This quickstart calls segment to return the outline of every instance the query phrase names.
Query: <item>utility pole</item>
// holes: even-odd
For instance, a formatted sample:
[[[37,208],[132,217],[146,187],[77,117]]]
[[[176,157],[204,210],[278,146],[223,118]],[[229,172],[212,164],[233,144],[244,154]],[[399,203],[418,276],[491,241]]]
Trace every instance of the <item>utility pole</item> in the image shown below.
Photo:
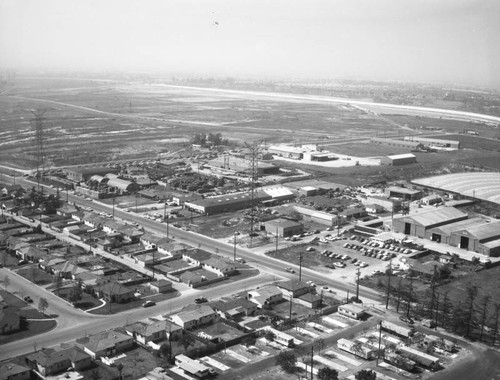
[[[391,257],[389,265],[388,278],[387,290],[386,299],[386,309],[388,309],[390,295],[390,291],[392,272],[392,259]]]
[[[276,253],[278,250],[279,238],[278,231],[278,227],[276,227]]]
[[[167,227],[166,233],[167,235],[167,242],[169,239],[169,219],[170,219],[169,215],[166,215]]]
[[[32,126],[34,130],[35,134],[36,150],[36,158],[38,186],[38,191],[40,191],[40,176],[43,183],[44,160],[45,156],[44,145],[44,125],[43,127],[44,119],[44,115],[47,110],[30,110],[34,117],[32,120]]]
[[[357,274],[356,289],[356,301],[359,301],[359,283],[360,273],[360,269],[358,266],[357,270]]]
[[[378,325],[379,329],[379,333],[378,348],[376,363],[376,365],[377,367],[379,362],[381,350],[381,331],[382,333],[381,326],[381,321],[379,321]]]
[[[302,263],[302,259],[303,257],[302,255],[302,251],[299,256],[299,281],[301,281]]]
[[[233,250],[233,261],[236,261],[236,231],[233,235],[234,239]]]
[[[292,309],[293,299],[293,295],[290,295],[290,301],[289,314],[289,318],[291,321],[292,317]]]
[[[311,380],[313,380],[313,363],[314,349],[314,345],[311,345],[311,357],[310,372]]]
[[[113,196],[112,201],[112,217],[114,221],[115,213],[115,196]]]
[[[253,146],[245,142],[246,147],[250,150],[250,171],[251,193],[251,205],[250,218],[251,216],[250,225],[250,249],[253,245],[253,239],[255,216],[255,188],[256,182],[258,178],[258,154],[260,150],[260,146],[263,142],[257,143],[259,144]]]

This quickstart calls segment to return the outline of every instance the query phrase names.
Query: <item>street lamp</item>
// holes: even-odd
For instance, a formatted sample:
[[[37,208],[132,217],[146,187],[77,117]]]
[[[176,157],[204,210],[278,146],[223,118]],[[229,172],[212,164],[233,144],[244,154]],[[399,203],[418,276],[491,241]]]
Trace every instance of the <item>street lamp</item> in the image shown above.
[[[235,231],[233,235],[234,239],[234,243],[233,256],[233,261],[236,261],[236,233]]]

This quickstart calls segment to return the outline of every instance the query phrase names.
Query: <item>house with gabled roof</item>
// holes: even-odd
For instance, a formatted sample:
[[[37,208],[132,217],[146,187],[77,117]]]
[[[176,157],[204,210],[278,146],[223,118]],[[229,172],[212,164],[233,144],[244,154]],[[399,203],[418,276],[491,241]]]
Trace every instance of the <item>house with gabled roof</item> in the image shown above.
[[[135,341],[141,344],[145,345],[150,342],[154,342],[165,339],[167,336],[167,328],[171,329],[171,325],[175,326],[176,331],[182,331],[182,328],[178,326],[173,324],[169,321],[165,320],[157,320],[145,319],[137,322],[126,325],[125,328],[126,333],[134,338]]]
[[[156,249],[158,244],[159,244],[162,240],[167,239],[161,235],[154,234],[149,232],[145,232],[140,238],[140,242],[148,249]],[[166,242],[170,242],[168,238]]]
[[[187,330],[188,330],[213,323],[217,317],[217,313],[210,307],[206,305],[197,305],[189,309],[175,314],[170,317],[171,321],[176,324]]]
[[[30,366],[33,369],[43,376],[49,376],[64,372],[69,368],[73,368],[75,370],[84,370],[92,365],[91,357],[81,349],[75,346],[70,348],[57,351],[57,350],[49,348],[44,348],[41,350],[26,356],[26,361]]]
[[[31,246],[24,247],[16,251],[16,255],[22,259],[23,260],[27,260],[36,263],[40,261],[40,259],[44,258],[47,256],[47,252],[44,250],[39,249],[34,246],[30,245]]]
[[[247,291],[247,299],[256,304],[260,308],[266,306],[275,304],[283,300],[283,294],[280,289],[273,285],[269,285],[267,286],[261,287],[258,289]]]
[[[282,292],[286,297],[291,297],[290,296],[294,298],[299,297],[310,292],[311,292],[311,286],[304,282],[296,280],[289,280],[289,281],[278,283],[277,286]]]
[[[234,262],[227,259],[221,257],[217,257],[213,256],[207,260],[204,260],[201,264],[203,269],[204,269],[217,274],[220,277],[228,276],[236,272],[236,266]]]
[[[183,256],[194,251],[194,248],[188,245],[169,240],[165,238],[165,240],[158,242],[157,247],[158,252],[169,255],[169,256],[174,257]]]
[[[256,312],[258,308],[256,303],[252,302],[247,299],[243,298],[237,298],[239,299],[225,300],[220,300],[210,303],[211,307],[223,318],[228,319],[238,320],[245,316],[251,316]]]
[[[76,343],[95,360],[101,357],[112,357],[133,347],[133,338],[127,335],[114,330],[108,330],[81,338],[76,339]]]
[[[28,368],[18,364],[11,361],[1,364],[0,365],[0,380],[31,380],[31,370]]]

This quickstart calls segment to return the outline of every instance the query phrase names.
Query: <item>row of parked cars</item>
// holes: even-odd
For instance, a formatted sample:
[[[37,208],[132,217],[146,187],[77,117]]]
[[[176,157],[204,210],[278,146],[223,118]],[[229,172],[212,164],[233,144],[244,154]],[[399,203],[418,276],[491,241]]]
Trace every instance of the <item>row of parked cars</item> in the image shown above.
[[[414,252],[412,249],[407,248],[396,245],[392,243],[386,243],[373,240],[367,239],[353,235],[352,237],[351,235],[351,240],[358,240],[360,243],[370,247],[379,248],[389,250],[394,252],[406,254],[410,254]]]
[[[320,253],[324,256],[329,257],[333,259],[337,259],[344,260],[344,261],[335,262],[331,264],[326,265],[326,267],[334,269],[335,267],[342,268],[346,266],[345,260],[346,261],[351,259],[351,263],[357,266],[364,267],[368,266],[369,264],[365,262],[361,261],[356,258],[353,259],[348,255],[336,253],[333,252],[328,250],[325,250]]]
[[[388,252],[374,248],[366,248],[362,246],[355,244],[351,244],[348,243],[344,244],[344,248],[346,248],[356,250],[363,254],[365,256],[380,259],[386,261],[387,261],[397,256],[395,253]]]

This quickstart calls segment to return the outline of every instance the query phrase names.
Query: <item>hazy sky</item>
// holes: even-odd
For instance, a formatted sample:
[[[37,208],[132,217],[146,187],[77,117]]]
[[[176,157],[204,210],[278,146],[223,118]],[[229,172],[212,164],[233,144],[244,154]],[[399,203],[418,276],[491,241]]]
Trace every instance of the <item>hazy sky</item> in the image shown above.
[[[0,0],[0,66],[17,68],[108,69],[173,72],[201,75],[260,76],[271,77],[344,78],[461,83],[500,88],[500,0],[196,0]]]

